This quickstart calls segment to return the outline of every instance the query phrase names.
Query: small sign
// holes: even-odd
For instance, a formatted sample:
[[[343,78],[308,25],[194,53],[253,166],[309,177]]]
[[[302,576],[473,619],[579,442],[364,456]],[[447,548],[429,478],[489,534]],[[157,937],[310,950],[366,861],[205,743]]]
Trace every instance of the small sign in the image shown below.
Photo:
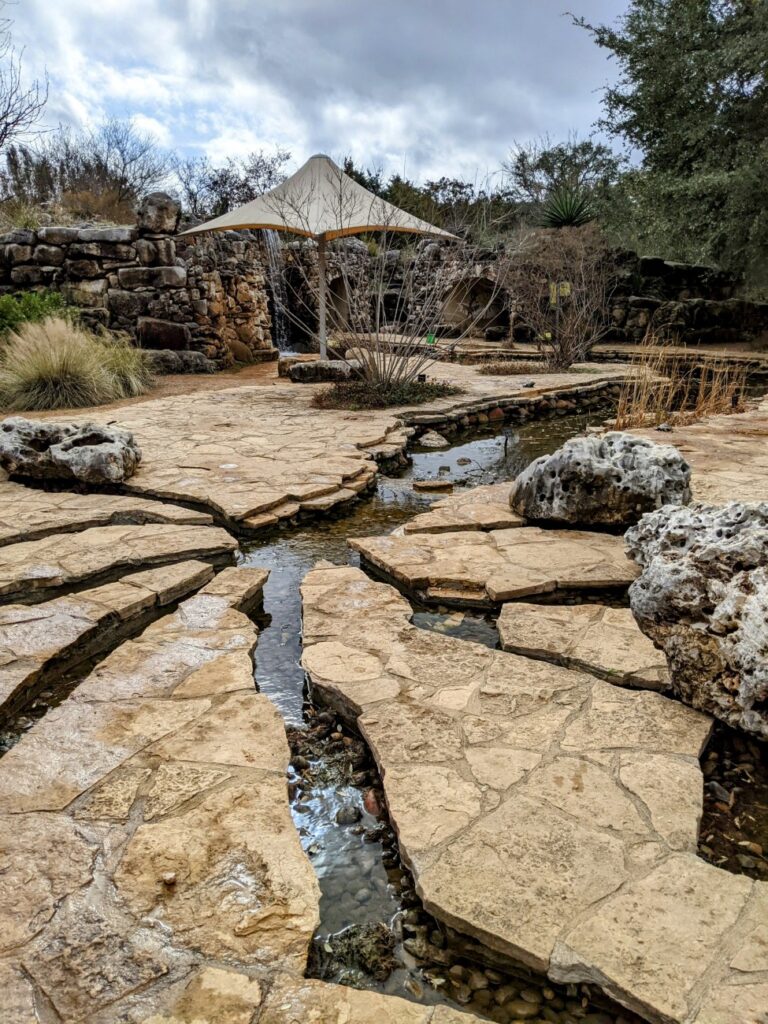
[[[550,306],[557,306],[562,299],[567,298],[571,296],[571,282],[566,281],[560,282],[549,282],[549,297]]]

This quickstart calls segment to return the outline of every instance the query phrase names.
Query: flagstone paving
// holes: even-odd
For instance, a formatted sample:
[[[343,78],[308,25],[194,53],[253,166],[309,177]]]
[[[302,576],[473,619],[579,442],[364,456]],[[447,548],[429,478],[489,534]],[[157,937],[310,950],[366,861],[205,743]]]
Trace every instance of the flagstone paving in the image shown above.
[[[364,1024],[460,1024],[478,1019],[444,1007],[421,1006],[373,992],[360,992],[303,978],[309,942],[318,922],[319,888],[290,817],[286,778],[289,750],[281,718],[271,702],[254,690],[252,658],[258,630],[241,610],[259,600],[267,571],[229,568],[170,613],[109,654],[60,706],[38,722],[0,762],[0,978],[3,1024],[59,1020],[67,1024],[251,1024],[255,1020],[294,1024],[354,1021]]]
[[[510,528],[524,525],[524,520],[511,510],[509,502],[510,483],[477,486],[468,491],[462,491],[435,502],[428,511],[415,516],[403,525],[403,534],[456,532],[464,530],[490,530]]]
[[[0,546],[39,539],[50,534],[80,531],[97,526],[156,523],[207,525],[213,522],[210,514],[136,496],[92,493],[49,492],[6,480],[0,482]]]
[[[412,431],[406,422],[432,416],[457,418],[469,407],[500,412],[499,403],[534,400],[564,390],[592,395],[596,387],[609,386],[627,376],[627,367],[591,367],[588,372],[540,375],[536,389],[521,389],[522,381],[482,376],[472,366],[436,365],[431,374],[462,385],[467,394],[440,399],[414,409],[361,411],[317,410],[311,402],[321,385],[295,385],[276,378],[259,384],[210,391],[203,385],[192,393],[65,413],[45,414],[45,418],[81,422],[114,423],[133,432],[144,454],[137,472],[124,486],[132,494],[189,504],[212,512],[229,527],[251,533],[305,513],[325,512],[339,504],[353,500],[373,482],[377,469],[376,458],[399,457]]]
[[[369,580],[361,570],[324,564],[308,574],[302,587],[305,649],[303,661],[315,696],[358,724],[379,765],[390,815],[426,909],[457,929],[560,980],[596,982],[612,997],[655,1022],[744,1024],[764,1014],[768,950],[764,922],[768,885],[706,865],[695,855],[702,804],[702,776],[697,759],[710,733],[711,719],[657,693],[619,688],[587,674],[421,630],[409,624],[410,606],[391,586]]]
[[[44,685],[45,678],[55,684],[57,674],[115,644],[116,640],[157,609],[195,590],[212,579],[215,570],[208,564],[193,560],[123,576],[120,580],[89,590],[56,598],[34,606],[12,605],[0,607],[0,717],[21,700],[26,700]]]
[[[127,571],[191,559],[199,559],[219,564],[231,560],[238,547],[237,541],[222,528],[208,526],[152,524],[96,527],[79,532],[55,535],[3,547],[0,559],[0,601],[36,602],[49,599],[60,592],[88,582],[98,583],[105,578],[115,577]]]
[[[503,650],[517,654],[542,659],[589,672],[618,684],[660,691],[667,688],[669,679],[665,657],[639,628],[630,610],[594,604],[574,605],[538,605],[521,602],[510,602],[502,606],[497,622]]]
[[[561,594],[571,591],[607,591],[626,588],[638,574],[638,567],[625,555],[622,538],[609,535],[571,530],[546,530],[535,527],[394,535],[349,540],[350,546],[361,554],[364,561],[393,579],[408,592],[427,602],[488,606],[504,601],[536,594]]]

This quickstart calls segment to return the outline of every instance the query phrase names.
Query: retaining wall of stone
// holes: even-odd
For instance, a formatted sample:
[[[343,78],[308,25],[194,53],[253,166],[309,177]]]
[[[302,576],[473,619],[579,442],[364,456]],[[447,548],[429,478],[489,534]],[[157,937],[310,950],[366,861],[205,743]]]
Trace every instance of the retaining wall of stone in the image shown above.
[[[82,308],[85,322],[127,332],[144,348],[199,351],[223,369],[236,359],[244,361],[274,357],[264,248],[259,232],[231,232],[202,236],[178,235],[179,205],[160,192],[146,198],[139,210],[136,225],[101,227],[87,225],[19,230],[0,236],[0,293],[45,287],[61,291],[72,303]]]

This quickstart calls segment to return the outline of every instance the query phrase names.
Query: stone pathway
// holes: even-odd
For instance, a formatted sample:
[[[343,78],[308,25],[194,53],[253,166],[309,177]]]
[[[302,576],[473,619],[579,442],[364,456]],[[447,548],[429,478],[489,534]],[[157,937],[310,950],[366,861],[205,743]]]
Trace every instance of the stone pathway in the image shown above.
[[[555,980],[596,982],[613,998],[657,1023],[738,1024],[764,1021],[768,997],[768,885],[726,873],[699,860],[695,854],[702,803],[702,778],[697,758],[710,732],[711,719],[656,693],[621,689],[589,675],[420,630],[409,624],[410,606],[392,587],[369,580],[361,570],[321,566],[306,577],[303,587],[305,664],[316,696],[356,723],[372,749],[382,776],[390,814],[425,907],[440,919],[497,950],[550,973]]]
[[[630,610],[593,604],[577,605],[539,605],[511,601],[502,607],[497,623],[503,649],[512,653],[549,661],[585,671],[620,685],[662,691],[667,688],[669,678],[665,658],[639,628]]]
[[[238,546],[237,541],[221,528],[205,526],[167,525],[158,524],[142,526],[110,526],[90,528],[81,532],[47,536],[39,540],[7,545],[3,548],[0,563],[0,602],[19,601],[30,603],[49,599],[60,592],[84,583],[96,583],[126,571],[190,559],[200,559],[218,564],[230,562]]]
[[[716,504],[722,504],[735,500],[748,502],[765,500],[768,493],[768,398],[764,398],[756,407],[745,413],[728,416],[714,416],[688,426],[675,427],[670,433],[660,433],[655,430],[638,430],[633,432],[656,441],[671,444],[678,448],[692,467],[692,487],[694,500]]]
[[[427,602],[485,607],[505,601],[536,594],[561,594],[574,590],[597,592],[626,588],[638,574],[637,566],[625,556],[622,537],[571,530],[545,530],[535,527],[410,534],[348,540],[350,546],[361,554],[364,561],[393,579],[416,598]]]
[[[197,561],[188,561],[125,576],[115,582],[33,606],[15,605],[0,607],[0,718],[21,700],[27,700],[43,687],[45,678],[51,678],[115,644],[118,639],[158,609],[197,589],[213,578],[213,566]]]
[[[626,366],[592,368],[592,372],[541,375],[536,389],[522,390],[521,382],[481,376],[474,368],[453,364],[435,367],[432,375],[459,383],[467,394],[438,400],[413,409],[353,412],[314,409],[310,403],[319,386],[290,384],[278,379],[221,390],[209,390],[204,383],[195,392],[83,411],[46,414],[46,418],[113,423],[133,431],[143,451],[143,462],[125,487],[133,494],[191,504],[213,513],[226,525],[248,534],[307,513],[324,512],[338,504],[353,500],[373,482],[377,459],[399,457],[412,431],[403,423],[432,417],[460,419],[466,409],[497,411],[503,420],[499,403],[528,402],[553,391],[576,391],[591,395],[596,386],[626,377]],[[0,484],[0,520],[9,518],[3,511],[7,500]]]
[[[130,495],[80,494],[67,491],[49,492],[4,480],[0,484],[0,545],[36,540],[51,534],[81,531],[92,527],[127,524],[166,523],[173,524],[210,525],[213,519],[209,514]]]
[[[281,718],[271,702],[254,690],[252,657],[258,631],[243,611],[258,602],[268,573],[259,569],[229,569],[101,661],[60,706],[51,710],[0,760],[0,978],[3,1024],[59,1020],[68,1024],[249,1024],[256,1019],[280,1024],[337,1021],[469,1024],[474,1016],[303,979],[309,943],[318,923],[319,888],[290,816],[286,779],[289,750]],[[188,562],[127,576],[119,582],[35,607],[38,625],[28,633],[21,620],[28,608],[3,608],[9,650],[33,671],[94,628],[103,628],[105,615],[131,614],[151,601],[167,601],[211,578],[213,569],[204,563]]]

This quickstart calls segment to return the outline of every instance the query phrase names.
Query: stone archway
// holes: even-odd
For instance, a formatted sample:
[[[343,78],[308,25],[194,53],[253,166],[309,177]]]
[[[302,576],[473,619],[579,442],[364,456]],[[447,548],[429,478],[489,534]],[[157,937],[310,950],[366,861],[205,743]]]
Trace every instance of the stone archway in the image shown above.
[[[348,284],[344,276],[337,276],[329,281],[328,288],[328,303],[331,315],[330,319],[332,324],[338,328],[344,328],[350,323],[350,296]]]
[[[504,337],[510,330],[510,315],[507,293],[488,277],[482,276],[474,278],[465,278],[459,281],[448,290],[444,299],[442,319],[446,327],[462,332],[471,327],[471,335],[481,336],[490,329]]]

